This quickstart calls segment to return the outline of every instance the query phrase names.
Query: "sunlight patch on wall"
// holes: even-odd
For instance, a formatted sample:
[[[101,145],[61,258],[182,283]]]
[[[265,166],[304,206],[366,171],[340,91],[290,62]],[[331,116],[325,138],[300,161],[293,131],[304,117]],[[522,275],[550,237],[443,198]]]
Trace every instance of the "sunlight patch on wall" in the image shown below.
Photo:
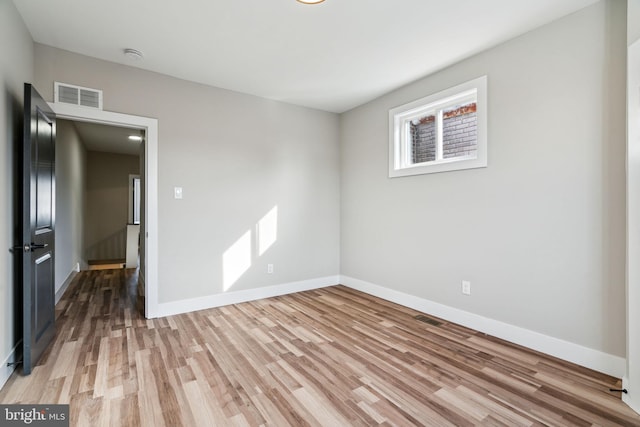
[[[236,241],[223,255],[223,281],[224,291],[226,291],[251,267],[252,261],[252,246],[251,248],[252,234],[250,229],[245,234]]]
[[[259,221],[257,226],[258,240],[258,255],[261,256],[276,242],[277,238],[278,207],[275,206]]]
[[[245,232],[238,240],[223,253],[222,260],[223,290],[226,292],[252,267],[253,260],[264,255],[277,241],[278,227],[278,206],[276,205],[259,220],[255,225],[255,233],[250,229]]]

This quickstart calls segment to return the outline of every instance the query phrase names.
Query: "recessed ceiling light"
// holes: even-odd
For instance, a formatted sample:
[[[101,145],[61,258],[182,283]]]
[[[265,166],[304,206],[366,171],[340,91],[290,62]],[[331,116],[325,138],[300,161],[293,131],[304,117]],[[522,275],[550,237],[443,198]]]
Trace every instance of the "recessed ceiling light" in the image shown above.
[[[130,48],[126,48],[125,50],[124,48],[124,55],[128,58],[134,60],[140,60],[144,57],[143,53],[135,49]]]
[[[323,2],[325,0],[296,0],[299,2],[305,4],[318,4]]]
[[[135,135],[132,135],[128,136],[128,139],[134,141],[142,141],[143,138],[141,136]]]

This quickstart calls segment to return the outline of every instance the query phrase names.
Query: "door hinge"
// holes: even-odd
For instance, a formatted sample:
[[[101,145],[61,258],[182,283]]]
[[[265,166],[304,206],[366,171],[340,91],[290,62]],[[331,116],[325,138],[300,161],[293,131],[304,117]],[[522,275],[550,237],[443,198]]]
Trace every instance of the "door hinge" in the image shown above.
[[[609,391],[612,392],[621,392],[627,394],[628,394],[628,390],[626,389],[616,389],[610,388]]]

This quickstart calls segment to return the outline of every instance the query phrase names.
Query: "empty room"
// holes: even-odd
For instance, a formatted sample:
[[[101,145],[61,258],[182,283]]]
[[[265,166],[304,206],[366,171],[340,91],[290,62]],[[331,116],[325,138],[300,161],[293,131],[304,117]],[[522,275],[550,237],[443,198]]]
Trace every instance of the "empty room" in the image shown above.
[[[0,241],[4,247],[0,267],[0,425],[145,426],[640,426],[640,0],[465,0],[446,2],[427,0],[208,0],[162,1],[0,0]]]

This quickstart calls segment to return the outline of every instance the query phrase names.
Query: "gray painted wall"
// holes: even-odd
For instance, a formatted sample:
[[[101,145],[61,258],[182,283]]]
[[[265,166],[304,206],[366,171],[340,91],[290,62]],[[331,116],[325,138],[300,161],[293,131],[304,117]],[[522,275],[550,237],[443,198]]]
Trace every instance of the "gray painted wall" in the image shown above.
[[[0,63],[0,385],[3,384],[9,371],[6,367],[7,358],[21,336],[15,330],[14,256],[8,250],[14,243],[14,185],[16,170],[14,166],[15,147],[21,147],[22,135],[23,83],[33,80],[33,42],[22,20],[12,2],[8,0],[0,0]]]
[[[625,67],[626,23],[624,2],[604,1],[500,45],[341,115],[341,274],[619,356],[625,356]],[[387,121],[389,109],[483,75],[488,75],[489,128],[488,133],[489,164],[488,168],[391,179],[387,177],[388,130]],[[471,280],[472,296],[461,295],[461,280]]]
[[[159,122],[159,299],[161,303],[223,293],[222,255],[248,231],[254,232],[257,224],[273,207],[278,206],[277,242],[263,256],[252,253],[251,266],[228,290],[248,289],[334,275],[339,273],[339,180],[338,119],[337,115],[205,86],[36,44],[36,81],[46,99],[51,101],[54,80],[104,90],[104,110],[157,118]],[[173,199],[174,186],[183,187],[184,199]],[[267,274],[267,263],[274,264],[274,274]]]
[[[83,250],[83,222],[85,210],[86,156],[86,151],[73,123],[65,120],[57,120],[56,149],[56,230],[55,289],[57,293],[76,267],[76,264],[84,265]]]
[[[336,274],[340,270],[347,275],[617,355],[624,355],[624,96],[624,49],[626,37],[624,2],[606,1],[532,32],[395,91],[339,117],[335,115],[212,88],[39,45],[35,46],[35,84],[47,100],[52,100],[53,80],[104,89],[106,110],[159,118],[160,130],[159,157],[160,183],[160,302],[222,293],[221,257],[225,250],[274,206],[278,206],[278,241],[264,256],[254,258],[252,267],[230,290],[250,288]],[[390,108],[484,74],[489,75],[489,168],[393,179],[387,178],[387,113]],[[12,145],[19,137],[23,81],[33,80],[34,46],[11,1],[0,0],[0,97],[0,130],[2,137],[0,187],[0,244],[13,245]],[[6,358],[16,341],[13,323],[12,256],[6,252],[0,258],[0,305],[0,358]],[[460,280],[472,281],[472,296],[462,298]],[[185,199],[173,200],[173,186],[183,186]],[[267,262],[275,264],[275,274],[265,275]],[[630,28],[630,37],[637,39],[637,29]]]
[[[91,151],[87,151],[86,214],[84,224],[84,255],[86,260],[124,259],[126,246],[126,226],[128,222],[129,196],[129,175],[138,175],[140,171],[140,160],[139,156]]]

